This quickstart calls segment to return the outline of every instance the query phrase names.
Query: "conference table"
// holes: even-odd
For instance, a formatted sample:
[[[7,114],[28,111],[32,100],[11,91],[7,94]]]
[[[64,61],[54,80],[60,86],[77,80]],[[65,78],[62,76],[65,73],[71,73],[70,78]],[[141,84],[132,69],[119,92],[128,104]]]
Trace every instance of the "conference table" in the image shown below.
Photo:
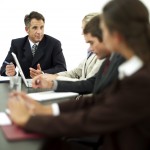
[[[8,141],[5,137],[3,133],[1,127],[0,129],[0,150],[39,150],[42,145],[42,144],[44,141],[44,139],[31,139],[27,140],[13,141]],[[10,92],[9,83],[10,82],[6,82],[4,83],[0,83],[0,112],[4,112],[6,110],[7,106],[8,98]],[[41,91],[41,89],[39,89],[27,88],[22,82],[22,91],[24,91],[28,93],[37,92]],[[59,102],[59,100],[55,100],[51,102],[57,102],[55,101]],[[46,103],[52,103],[50,102],[46,101],[48,102]],[[62,98],[61,101],[63,101]],[[63,100],[68,100],[66,99],[65,99]]]

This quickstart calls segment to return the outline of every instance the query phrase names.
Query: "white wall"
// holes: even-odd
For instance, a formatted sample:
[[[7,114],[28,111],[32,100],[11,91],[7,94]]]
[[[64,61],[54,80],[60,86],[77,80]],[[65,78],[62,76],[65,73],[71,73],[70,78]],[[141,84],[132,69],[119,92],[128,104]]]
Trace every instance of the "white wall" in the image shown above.
[[[88,46],[85,42],[83,37],[81,34],[81,20],[87,13],[99,11],[99,13],[104,5],[109,0],[42,0],[2,0],[0,6],[0,21],[1,19],[0,28],[0,34],[1,32],[0,41],[0,67],[9,50],[10,46],[11,39],[22,37],[26,35],[24,28],[24,18],[25,14],[29,14],[32,11],[37,11],[43,14],[46,20],[45,29],[45,33],[55,37],[61,41],[63,50],[66,60],[67,64],[67,68],[70,69],[78,65],[81,60],[85,58],[86,54],[86,50]],[[149,0],[141,0],[147,5],[150,9],[150,4]]]

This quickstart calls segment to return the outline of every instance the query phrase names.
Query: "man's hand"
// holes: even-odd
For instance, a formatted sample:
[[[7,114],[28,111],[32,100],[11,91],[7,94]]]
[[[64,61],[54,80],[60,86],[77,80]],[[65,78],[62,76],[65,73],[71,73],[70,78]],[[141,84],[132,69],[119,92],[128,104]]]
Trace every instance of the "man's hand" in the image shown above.
[[[38,64],[37,67],[37,69],[32,68],[28,68],[30,69],[30,77],[33,78],[38,75],[42,74],[42,70],[40,64]]]
[[[10,65],[6,65],[6,70],[5,74],[8,76],[14,76],[16,72],[15,71],[15,67],[13,63],[8,64]]]
[[[12,121],[16,123],[16,124],[20,126],[24,126],[27,122],[31,116],[38,115],[52,115],[52,110],[51,106],[45,106],[39,103],[25,94],[26,93],[20,92],[12,92],[9,97],[8,105],[9,111],[10,109],[10,114]]]
[[[39,115],[37,114],[42,115],[51,115],[52,113],[51,106],[50,105],[46,106],[43,105],[30,97],[24,93],[22,92],[23,93],[19,93],[19,94],[26,103],[26,104],[31,115]]]
[[[10,97],[9,96],[8,107],[10,111],[10,116],[12,121],[16,124],[20,126],[24,126],[26,124],[30,117],[30,114],[27,107],[25,102],[20,95],[12,95]]]
[[[46,79],[48,81],[57,80],[55,79],[59,76],[56,74],[48,74],[46,73],[41,76]]]
[[[35,88],[47,88],[52,89],[53,85],[54,84],[52,80],[50,80],[47,78],[45,78],[45,74],[41,74],[43,75],[39,75],[34,78],[33,77],[32,83],[32,87]]]

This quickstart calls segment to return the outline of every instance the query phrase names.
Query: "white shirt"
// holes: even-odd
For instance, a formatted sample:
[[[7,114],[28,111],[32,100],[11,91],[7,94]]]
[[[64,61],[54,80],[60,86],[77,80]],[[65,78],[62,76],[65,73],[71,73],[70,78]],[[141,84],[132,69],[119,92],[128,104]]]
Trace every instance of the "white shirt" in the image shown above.
[[[143,62],[139,57],[135,56],[132,57],[121,65],[120,65],[118,69],[119,73],[119,74],[118,78],[121,80],[125,77],[131,76],[132,75],[142,68],[143,64]],[[58,116],[60,113],[59,105],[56,103],[55,103],[51,105],[53,114],[54,116]]]
[[[35,44],[38,46],[39,42],[36,43],[34,43],[28,38],[30,45],[30,46],[32,50],[32,46]]]
[[[132,75],[142,68],[143,64],[143,62],[139,57],[135,56],[132,57],[128,60],[122,64],[118,67],[119,74],[118,78],[121,80],[125,77],[131,76]]]

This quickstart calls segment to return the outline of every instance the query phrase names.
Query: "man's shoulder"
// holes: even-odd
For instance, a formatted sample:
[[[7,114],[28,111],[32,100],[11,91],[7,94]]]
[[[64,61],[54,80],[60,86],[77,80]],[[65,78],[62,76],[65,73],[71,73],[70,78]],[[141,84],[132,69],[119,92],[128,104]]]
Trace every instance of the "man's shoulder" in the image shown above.
[[[12,39],[13,42],[22,42],[27,40],[28,38],[28,36],[24,36],[26,37],[15,38],[17,39]]]
[[[112,61],[120,62],[121,63],[125,61],[125,58],[121,55],[117,53],[114,53],[112,59]]]
[[[57,42],[61,42],[59,40],[49,35],[45,34],[44,33],[44,38],[47,40]]]

